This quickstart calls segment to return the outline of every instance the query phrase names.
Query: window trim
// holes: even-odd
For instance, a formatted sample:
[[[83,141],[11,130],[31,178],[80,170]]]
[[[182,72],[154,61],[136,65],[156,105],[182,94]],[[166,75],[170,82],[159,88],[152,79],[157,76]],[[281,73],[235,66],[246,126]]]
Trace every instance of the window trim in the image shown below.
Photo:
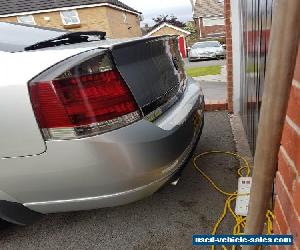
[[[68,26],[81,24],[81,21],[79,17],[78,11],[75,9],[68,9],[70,10],[66,10],[60,11],[60,14],[63,25]],[[63,14],[65,12],[71,12],[69,11],[74,11],[76,17],[78,21],[79,22],[67,23],[65,22],[65,18]]]
[[[35,25],[36,25],[35,19],[33,15],[20,15],[22,16],[17,16],[17,19],[18,23],[24,24]],[[22,22],[20,18],[22,17],[31,17],[32,21],[32,23]]]
[[[216,26],[225,26],[225,18],[223,17],[207,17],[203,18],[203,26],[207,27]],[[208,23],[211,21],[217,21],[217,23]]]

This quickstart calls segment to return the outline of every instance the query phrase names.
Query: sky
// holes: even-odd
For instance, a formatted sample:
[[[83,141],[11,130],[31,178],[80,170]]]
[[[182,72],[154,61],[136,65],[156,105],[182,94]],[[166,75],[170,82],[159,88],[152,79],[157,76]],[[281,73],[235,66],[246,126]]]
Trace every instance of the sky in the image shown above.
[[[140,26],[147,24],[151,27],[154,23],[152,18],[158,16],[162,14],[170,14],[168,15],[174,14],[180,20],[185,22],[192,20],[192,8],[190,0],[119,0],[122,2],[139,11],[143,13],[144,20]]]

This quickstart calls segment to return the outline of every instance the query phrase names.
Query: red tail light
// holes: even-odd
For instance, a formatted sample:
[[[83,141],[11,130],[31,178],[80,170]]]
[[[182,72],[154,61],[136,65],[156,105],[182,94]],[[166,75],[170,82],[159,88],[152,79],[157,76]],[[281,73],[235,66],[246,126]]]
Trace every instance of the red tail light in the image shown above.
[[[93,58],[71,69],[50,81],[44,81],[29,83],[29,90],[32,103],[38,123],[42,130],[46,139],[70,139],[96,135],[105,132],[125,126],[139,119],[140,119],[139,109],[133,98],[131,93],[117,70],[113,69],[107,55],[101,55],[101,57]]]

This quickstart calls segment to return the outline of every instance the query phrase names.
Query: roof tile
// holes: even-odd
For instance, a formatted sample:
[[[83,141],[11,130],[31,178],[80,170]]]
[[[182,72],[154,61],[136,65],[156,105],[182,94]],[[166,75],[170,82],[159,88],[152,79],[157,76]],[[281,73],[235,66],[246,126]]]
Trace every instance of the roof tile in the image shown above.
[[[194,18],[201,17],[209,17],[224,16],[224,1],[220,0],[196,0],[195,6],[194,9]]]
[[[116,6],[121,7],[127,10],[139,13],[138,11],[121,2],[117,0],[0,0],[0,15],[7,15],[17,13],[37,11],[42,10],[46,10],[60,8],[77,6],[95,4],[108,3]]]

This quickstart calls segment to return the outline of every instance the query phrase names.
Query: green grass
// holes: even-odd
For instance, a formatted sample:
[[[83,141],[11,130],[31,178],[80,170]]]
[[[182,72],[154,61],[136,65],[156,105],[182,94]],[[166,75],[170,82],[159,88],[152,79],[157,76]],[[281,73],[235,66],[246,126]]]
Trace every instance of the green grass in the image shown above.
[[[196,77],[210,75],[217,75],[221,74],[221,66],[217,65],[213,66],[201,67],[196,67],[188,68],[187,70],[187,74],[191,77]]]

